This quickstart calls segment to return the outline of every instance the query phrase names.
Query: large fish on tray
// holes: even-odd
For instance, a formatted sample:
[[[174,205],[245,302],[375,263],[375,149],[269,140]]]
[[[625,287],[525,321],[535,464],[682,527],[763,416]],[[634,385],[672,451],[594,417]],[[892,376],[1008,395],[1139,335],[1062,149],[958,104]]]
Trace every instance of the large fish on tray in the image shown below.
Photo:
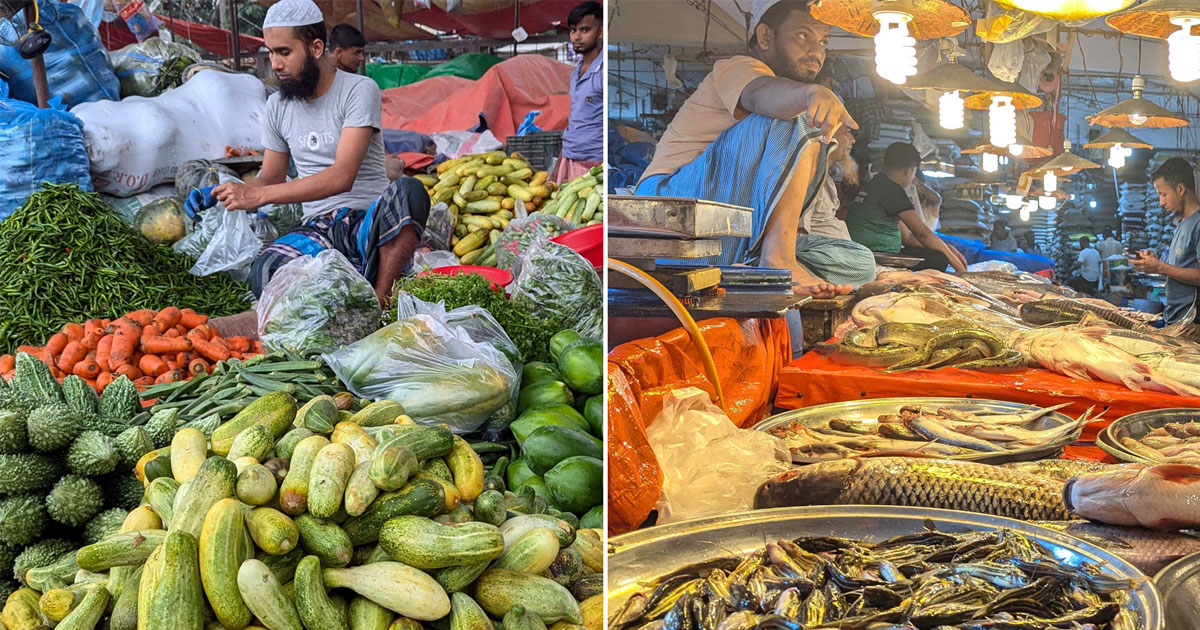
[[[1200,538],[1183,532],[1154,530],[1138,527],[1125,527],[1080,521],[1056,522],[1035,522],[1034,524],[1074,536],[1108,551],[1124,559],[1151,577],[1176,560],[1200,552]]]
[[[995,466],[963,461],[901,457],[843,459],[819,463],[793,469],[766,481],[757,492],[754,504],[755,509],[809,505],[891,505],[961,510],[1025,520],[1069,520],[1073,517],[1063,504],[1061,482]]]
[[[1157,529],[1187,529],[1200,527],[1200,467],[1186,464],[1172,464],[1152,465],[1130,464],[1101,472],[1081,474],[1068,481],[1063,489],[1063,501],[1069,510],[1083,518],[1116,525],[1139,526]]]

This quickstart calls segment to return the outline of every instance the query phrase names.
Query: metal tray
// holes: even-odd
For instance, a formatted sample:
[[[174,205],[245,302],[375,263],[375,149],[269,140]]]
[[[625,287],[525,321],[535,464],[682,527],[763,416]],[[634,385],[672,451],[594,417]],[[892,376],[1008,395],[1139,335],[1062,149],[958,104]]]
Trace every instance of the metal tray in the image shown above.
[[[1169,408],[1139,412],[1127,415],[1113,422],[1107,429],[1107,438],[1112,446],[1120,451],[1109,453],[1124,461],[1136,463],[1147,463],[1149,459],[1133,453],[1121,446],[1120,439],[1124,437],[1139,439],[1154,429],[1175,422],[1188,422],[1200,420],[1200,409],[1192,408]]]
[[[607,200],[606,219],[609,236],[626,236],[672,238],[752,237],[752,225],[753,211],[748,208],[697,199],[643,196],[610,195]]]
[[[868,399],[826,404],[790,411],[767,418],[755,426],[756,430],[765,431],[797,421],[808,426],[820,425],[834,418],[873,422],[881,415],[898,413],[901,407],[911,405],[936,408],[944,406],[968,412],[986,411],[991,412],[1022,413],[1037,410],[1038,406],[1003,401],[984,399],[940,397],[915,397],[911,398],[890,398]],[[1054,458],[1061,453],[1064,447],[1078,439],[1082,431],[1082,426],[1079,431],[1065,436],[1059,440],[1049,444],[999,453],[980,453],[967,455],[949,456],[945,458],[994,464]],[[1050,429],[1072,421],[1070,417],[1057,412],[1050,412],[1030,425],[1033,430]]]
[[[1123,462],[1142,463],[1152,463],[1151,460],[1131,452],[1122,445],[1114,440],[1109,433],[1110,425],[1099,432],[1096,437],[1095,444],[1105,452]]]
[[[1012,519],[950,510],[880,506],[808,506],[752,511],[686,521],[644,529],[610,539],[607,569],[608,614],[614,614],[627,598],[645,588],[640,583],[662,576],[683,567],[723,556],[748,553],[760,548],[768,541],[805,536],[832,536],[879,541],[896,536],[924,531],[927,519],[941,531],[954,532],[1008,528],[1023,532],[1053,552],[1060,561],[1073,566],[1086,562],[1096,565],[1102,573],[1116,577],[1134,579],[1137,585],[1131,594],[1131,606],[1138,619],[1134,627],[1142,630],[1164,630],[1162,603],[1152,582],[1128,562],[1091,544],[1068,535]]]
[[[1165,615],[1166,629],[1171,630],[1188,630],[1200,628],[1200,554],[1195,554],[1176,561],[1166,567],[1155,576],[1154,581],[1159,591]]]
[[[900,268],[912,268],[924,261],[920,258],[893,254],[875,252],[874,257],[877,265]]]

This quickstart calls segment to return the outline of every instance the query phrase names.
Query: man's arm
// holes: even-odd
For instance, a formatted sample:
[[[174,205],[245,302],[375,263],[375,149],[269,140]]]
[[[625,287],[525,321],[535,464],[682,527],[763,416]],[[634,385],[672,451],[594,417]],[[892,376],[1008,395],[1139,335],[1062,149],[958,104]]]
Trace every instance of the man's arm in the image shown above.
[[[1163,275],[1187,285],[1200,287],[1200,268],[1188,268],[1169,264],[1158,259],[1154,252],[1147,250],[1143,250],[1140,258],[1136,258],[1131,261],[1132,266],[1143,272]]]
[[[286,182],[287,173],[290,156],[288,153],[282,153],[268,149],[264,151],[263,164],[257,177],[246,184],[247,187],[260,188],[274,184],[278,184]]]
[[[901,221],[921,243],[925,247],[943,252],[947,257],[952,267],[957,271],[962,272],[966,270],[965,262],[961,255],[947,244],[925,225],[915,210],[910,209],[900,213],[899,217]]]
[[[824,142],[828,142],[837,128],[844,124],[858,130],[858,125],[846,110],[841,100],[830,89],[814,84],[805,84],[779,77],[762,76],[753,80],[742,90],[739,100],[739,106],[750,112],[781,120],[785,120],[804,116],[809,127],[822,128]]]

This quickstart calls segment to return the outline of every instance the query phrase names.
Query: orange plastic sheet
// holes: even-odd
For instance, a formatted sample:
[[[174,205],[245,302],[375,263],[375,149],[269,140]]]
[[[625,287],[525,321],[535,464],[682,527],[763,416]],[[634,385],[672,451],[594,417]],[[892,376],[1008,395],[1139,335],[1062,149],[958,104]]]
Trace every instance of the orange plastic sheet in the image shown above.
[[[1153,409],[1177,407],[1200,407],[1200,399],[1156,392],[1135,392],[1121,386],[1104,382],[1074,379],[1039,368],[1030,368],[1021,372],[996,374],[947,368],[887,374],[870,368],[842,366],[813,351],[800,357],[782,370],[776,402],[777,407],[791,409],[859,399],[913,396],[972,397],[1047,406],[1070,402],[1061,412],[1076,416],[1095,406],[1094,414],[1103,411],[1102,421],[1090,423],[1081,439],[1091,442],[1098,431],[1113,421],[1131,413]]]
[[[686,387],[697,387],[713,395],[716,390],[706,376],[698,353],[685,331],[677,329],[658,337],[630,342],[616,347],[608,356],[609,471],[608,496],[609,531],[614,535],[636,529],[649,515],[661,491],[662,474],[648,440],[646,429],[662,409],[664,395],[673,390]],[[751,426],[768,415],[780,372],[790,356],[790,338],[785,320],[715,318],[699,322],[698,326],[713,356],[723,391],[726,412],[737,426]]]

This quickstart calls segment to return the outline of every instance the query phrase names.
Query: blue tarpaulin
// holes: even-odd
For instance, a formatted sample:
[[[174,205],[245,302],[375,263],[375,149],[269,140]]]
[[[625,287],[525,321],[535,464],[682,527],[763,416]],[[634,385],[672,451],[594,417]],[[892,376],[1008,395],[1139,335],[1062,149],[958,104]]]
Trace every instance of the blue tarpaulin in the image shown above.
[[[939,233],[937,234],[948,244],[954,246],[964,257],[968,264],[992,260],[1008,262],[1016,266],[1019,270],[1033,273],[1054,268],[1054,262],[1047,257],[1022,253],[1002,252],[988,249],[982,241],[964,239]]]

